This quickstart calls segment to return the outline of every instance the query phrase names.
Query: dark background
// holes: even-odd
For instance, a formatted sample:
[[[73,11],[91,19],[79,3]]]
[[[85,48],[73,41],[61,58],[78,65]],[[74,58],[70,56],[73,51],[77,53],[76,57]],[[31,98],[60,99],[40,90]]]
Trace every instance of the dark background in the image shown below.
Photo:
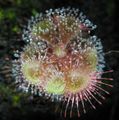
[[[14,83],[11,77],[11,64],[10,60],[13,59],[13,53],[16,49],[20,49],[25,44],[21,39],[22,31],[27,23],[28,19],[33,15],[40,12],[43,12],[48,9],[51,8],[67,7],[69,6],[73,7],[78,8],[86,14],[91,21],[99,27],[94,31],[90,34],[95,34],[102,39],[102,43],[104,47],[104,52],[106,53],[112,50],[116,52],[111,52],[105,56],[106,62],[109,69],[113,69],[112,77],[114,78],[114,83],[113,81],[114,87],[111,91],[111,95],[107,97],[107,99],[104,105],[98,107],[97,110],[90,110],[87,114],[83,115],[79,118],[74,117],[72,120],[79,120],[77,119],[84,120],[118,120],[119,102],[119,89],[118,91],[119,83],[119,51],[118,53],[119,47],[119,34],[118,32],[119,28],[118,7],[119,3],[115,0],[0,0],[0,120],[31,120],[35,119],[44,120],[60,120],[64,119],[59,117],[49,110],[51,104],[49,102],[42,100],[42,98],[35,97],[17,91],[14,86]]]

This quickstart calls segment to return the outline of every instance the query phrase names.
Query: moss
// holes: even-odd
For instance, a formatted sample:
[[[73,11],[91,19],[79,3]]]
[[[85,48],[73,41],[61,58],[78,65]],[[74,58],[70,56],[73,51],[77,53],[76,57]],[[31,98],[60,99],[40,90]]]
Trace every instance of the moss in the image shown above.
[[[39,13],[34,9],[32,9],[32,13],[34,16]]]
[[[16,24],[12,29],[12,31],[18,33],[16,32],[21,32],[21,30]]]
[[[11,9],[9,9],[5,11],[5,14],[6,18],[12,19],[16,18],[16,15],[15,10]]]
[[[4,12],[1,8],[0,10],[0,20],[3,20],[4,18]]]
[[[20,104],[20,96],[16,95],[15,94],[12,98],[13,102],[14,103],[12,103],[14,107],[21,105]]]

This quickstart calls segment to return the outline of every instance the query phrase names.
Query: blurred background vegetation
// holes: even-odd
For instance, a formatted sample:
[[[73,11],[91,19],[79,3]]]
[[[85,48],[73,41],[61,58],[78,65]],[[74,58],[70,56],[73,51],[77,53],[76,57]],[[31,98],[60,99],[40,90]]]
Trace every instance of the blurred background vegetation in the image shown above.
[[[49,103],[36,96],[32,96],[28,94],[23,93],[15,89],[14,81],[11,74],[11,59],[14,59],[13,55],[14,51],[18,49],[20,50],[21,46],[25,44],[21,39],[22,31],[30,18],[30,17],[35,15],[40,12],[44,12],[47,9],[52,8],[67,7],[69,6],[78,8],[86,14],[90,20],[94,22],[98,27],[96,31],[92,31],[91,34],[95,34],[102,39],[102,43],[104,47],[104,51],[107,52],[111,50],[119,50],[119,41],[118,43],[119,36],[118,32],[119,28],[119,22],[117,4],[118,6],[118,1],[114,0],[0,0],[0,120],[31,120],[36,118],[42,120],[59,120],[62,118],[59,118],[49,111]],[[114,81],[115,86],[112,92],[112,94],[107,100],[104,106],[100,107],[95,111],[93,110],[86,115],[83,116],[79,119],[84,120],[90,120],[88,119],[97,120],[99,119],[104,120],[117,120],[116,118],[118,115],[117,111],[119,110],[119,93],[118,89],[119,83],[119,54],[117,53],[112,53],[107,55],[106,56],[106,61],[110,69],[114,70],[113,76],[115,80]],[[72,119],[77,119],[76,117]]]

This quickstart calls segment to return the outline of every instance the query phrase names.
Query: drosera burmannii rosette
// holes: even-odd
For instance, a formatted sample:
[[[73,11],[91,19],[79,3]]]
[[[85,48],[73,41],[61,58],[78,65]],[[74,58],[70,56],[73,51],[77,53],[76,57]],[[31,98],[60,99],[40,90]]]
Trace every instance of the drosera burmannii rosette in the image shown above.
[[[105,78],[101,75],[113,71],[103,71],[105,64],[103,49],[100,39],[95,36],[91,36],[90,32],[96,28],[96,25],[89,21],[84,14],[78,10],[80,9],[70,8],[61,8],[53,10],[47,10],[45,14],[40,13],[30,19],[28,23],[27,29],[24,30],[23,36],[23,40],[27,42],[27,45],[25,45],[22,52],[15,53],[15,55],[19,56],[18,59],[13,61],[13,74],[15,78],[17,83],[19,83],[19,88],[26,92],[30,89],[31,93],[47,98],[50,98],[52,102],[56,101],[63,104],[63,108],[62,108],[61,112],[66,118],[67,114],[72,116],[74,111],[79,117],[82,112],[86,113],[86,104],[90,104],[90,108],[91,107],[95,109],[95,104],[92,102],[95,101],[100,104],[102,104],[98,97],[105,100],[104,94],[110,94],[103,86],[113,87],[110,82],[113,79],[109,78]]]

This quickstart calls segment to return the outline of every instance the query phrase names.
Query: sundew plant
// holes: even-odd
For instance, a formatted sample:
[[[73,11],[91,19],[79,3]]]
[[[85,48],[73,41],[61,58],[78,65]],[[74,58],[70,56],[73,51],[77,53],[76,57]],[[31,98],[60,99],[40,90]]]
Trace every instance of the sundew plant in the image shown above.
[[[112,72],[112,70],[104,71],[105,66],[105,62],[103,48],[101,40],[96,36],[89,33],[97,27],[92,22],[87,19],[85,15],[78,9],[68,7],[68,8],[49,9],[44,13],[40,13],[33,17],[28,21],[28,27],[24,30],[22,39],[27,43],[24,47],[22,51],[18,51],[15,53],[16,59],[12,61],[12,73],[14,77],[17,84],[19,84],[18,89],[22,89],[26,93],[30,91],[32,95],[33,94],[37,94],[45,99],[49,99],[52,102],[62,103],[61,113],[64,117],[68,116],[72,117],[72,116],[77,114],[78,118],[83,113],[87,113],[87,109],[92,108],[96,109],[96,104],[102,104],[102,102],[105,98],[105,94],[109,94],[107,87],[112,87],[111,82],[112,78],[101,77],[102,75],[107,73]]]

